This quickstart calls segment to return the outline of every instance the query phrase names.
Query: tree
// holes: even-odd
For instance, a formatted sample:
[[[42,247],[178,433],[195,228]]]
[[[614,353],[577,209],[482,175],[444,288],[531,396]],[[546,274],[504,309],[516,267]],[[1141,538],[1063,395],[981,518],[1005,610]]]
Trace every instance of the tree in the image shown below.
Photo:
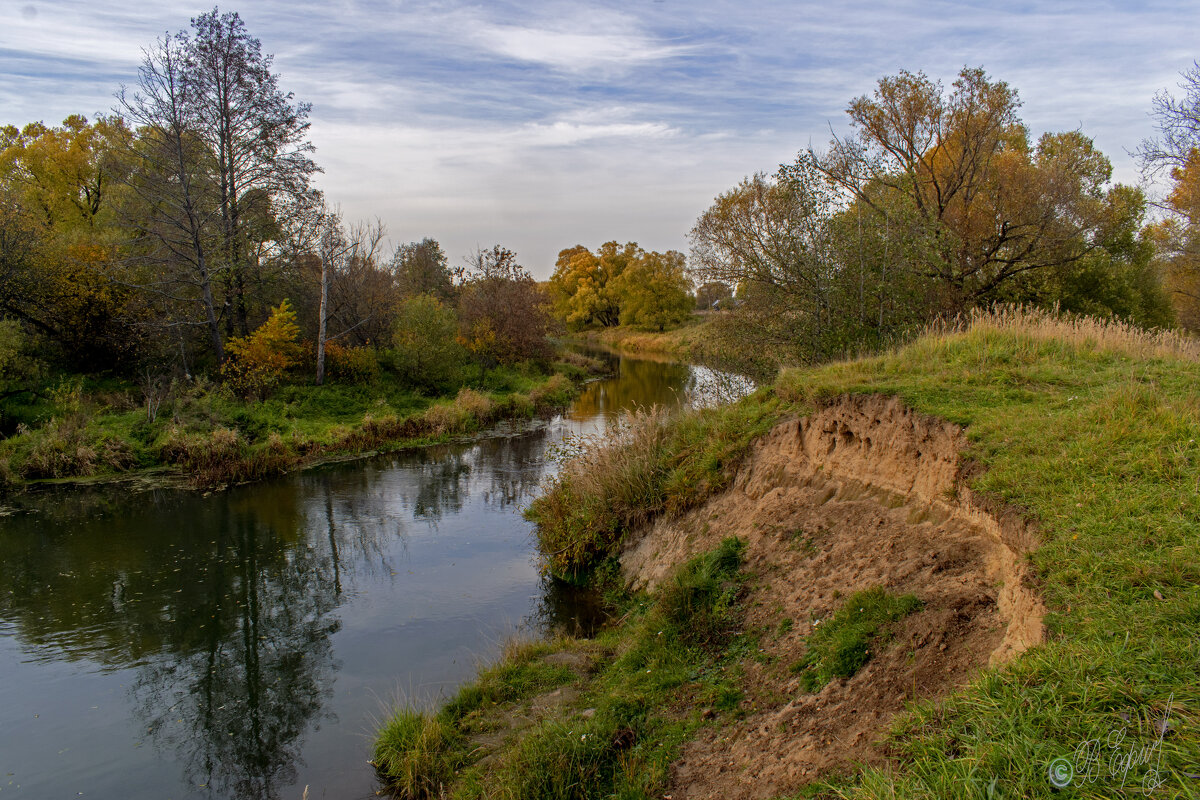
[[[559,252],[555,271],[550,280],[550,286],[554,307],[559,317],[572,327],[579,328],[595,325],[602,326],[614,326],[620,322],[620,299],[615,281],[632,261],[638,258],[640,249],[632,242],[621,245],[614,240],[603,244],[595,255],[582,244]]]
[[[243,336],[248,332],[247,281],[257,266],[249,246],[252,238],[245,205],[254,195],[269,203],[276,196],[297,196],[307,192],[311,174],[320,171],[309,155],[315,148],[307,141],[309,104],[294,102],[293,94],[280,91],[277,75],[271,72],[273,57],[262,53],[260,40],[250,36],[237,12],[219,15],[217,9],[192,19],[193,35],[183,37],[185,97],[197,121],[196,134],[204,141],[213,160],[221,227],[221,245],[227,300],[233,313],[226,324],[235,325]]]
[[[661,331],[670,325],[678,325],[689,317],[693,301],[689,293],[691,283],[685,272],[685,256],[676,250],[665,253],[639,251],[639,257],[631,261],[613,283],[614,290],[620,301],[620,324],[654,328]]]
[[[215,198],[209,152],[195,132],[201,126],[183,76],[187,38],[181,34],[160,38],[151,49],[145,51],[137,90],[130,94],[124,87],[117,96],[120,109],[140,132],[129,153],[135,164],[129,175],[130,201],[124,212],[124,221],[137,239],[139,260],[150,268],[135,284],[138,288],[169,305],[167,325],[204,325],[217,366],[224,362],[224,350],[214,292],[214,282],[225,270],[214,261],[215,223],[221,210]],[[173,314],[174,306],[199,307],[201,320],[186,311],[180,319]]]
[[[547,337],[550,327],[546,298],[528,272],[517,262],[515,253],[496,244],[492,249],[478,251],[469,258],[465,282],[459,290],[459,340],[484,368],[502,364],[513,364],[524,360],[548,358],[552,351]]]
[[[963,68],[949,93],[922,73],[903,72],[880,80],[872,98],[859,97],[847,108],[856,136],[834,139],[827,154],[803,153],[796,165],[810,165],[871,212],[894,219],[897,234],[918,242],[930,257],[919,262],[919,275],[935,283],[938,303],[945,312],[1001,298],[1006,284],[1026,272],[1062,268],[1087,255],[1096,245],[1096,234],[1104,218],[1104,186],[1112,172],[1108,160],[1079,132],[1043,135],[1034,149],[1029,146],[1028,133],[1018,118],[1019,98],[1005,82],[991,80],[981,69]]]
[[[385,233],[382,223],[377,220],[374,224],[360,223],[347,230],[343,227],[339,212],[325,214],[319,239],[320,291],[316,348],[316,384],[321,385],[325,379],[325,344],[369,326],[377,332],[387,329],[394,311],[394,288],[390,274],[378,267],[377,260],[378,249]],[[328,336],[327,327],[330,320],[337,322],[342,331],[333,336]],[[363,343],[371,341],[369,336]]]
[[[437,389],[449,384],[457,369],[466,361],[466,352],[458,339],[458,321],[453,308],[446,305],[431,294],[420,294],[402,301],[393,326],[392,351],[393,364],[402,377],[413,385],[429,389]]]
[[[405,297],[413,297],[424,294],[433,296],[444,302],[453,298],[452,274],[445,254],[437,241],[426,237],[422,241],[399,245],[394,252],[391,263],[398,291]]]

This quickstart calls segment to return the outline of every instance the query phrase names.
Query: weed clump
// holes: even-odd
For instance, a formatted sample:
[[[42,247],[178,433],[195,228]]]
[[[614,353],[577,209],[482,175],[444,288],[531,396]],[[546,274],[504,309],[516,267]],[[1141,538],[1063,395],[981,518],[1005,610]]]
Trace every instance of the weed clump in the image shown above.
[[[373,762],[388,789],[397,797],[412,800],[437,796],[443,786],[452,777],[460,756],[457,751],[458,736],[453,726],[441,716],[413,710],[401,710],[394,714],[380,730],[375,744]]]
[[[739,571],[744,557],[745,542],[734,537],[728,537],[714,551],[696,556],[689,560],[658,591],[658,606],[669,623],[677,627],[683,640],[689,644],[712,645],[725,642],[735,621],[734,607],[742,587]]]
[[[807,652],[803,660],[792,668],[800,673],[801,684],[807,692],[816,692],[835,678],[850,678],[869,661],[872,649],[881,646],[888,639],[888,626],[921,608],[921,601],[914,595],[891,596],[881,586],[852,594],[833,617],[817,626],[807,639]]]

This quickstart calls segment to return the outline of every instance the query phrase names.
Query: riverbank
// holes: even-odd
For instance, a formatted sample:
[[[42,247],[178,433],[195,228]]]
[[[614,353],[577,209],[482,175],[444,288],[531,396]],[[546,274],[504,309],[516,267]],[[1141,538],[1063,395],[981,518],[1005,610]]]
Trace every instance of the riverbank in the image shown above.
[[[52,414],[42,427],[21,429],[0,443],[0,484],[11,489],[38,483],[121,480],[138,480],[206,488],[257,480],[321,462],[438,443],[482,430],[501,421],[527,419],[566,405],[577,395],[581,382],[603,371],[601,363],[582,355],[566,353],[546,368],[530,364],[485,372],[474,386],[465,386],[448,396],[429,396],[386,378],[359,384],[285,385],[266,401],[242,401],[218,386],[201,380],[175,387],[152,408],[135,404],[136,387],[84,394],[77,388],[54,397]]]
[[[583,331],[573,334],[572,339],[591,346],[597,346],[631,354],[664,356],[680,361],[698,360],[703,356],[703,338],[706,319],[703,315],[695,314],[684,325],[667,331],[650,331],[634,326],[619,326]]]
[[[561,575],[608,585],[618,623],[596,640],[588,669],[494,704],[530,702],[555,691],[572,698],[519,730],[501,728],[487,759],[453,767],[489,780],[443,778],[449,797],[552,797],[504,781],[542,742],[558,741],[583,792],[698,797],[1035,797],[1108,795],[1144,785],[1164,796],[1191,796],[1200,759],[1195,644],[1200,637],[1200,410],[1195,399],[1200,363],[1195,341],[1089,320],[1066,321],[1039,313],[1005,312],[976,317],[881,356],[782,373],[775,385],[732,407],[637,422],[618,440],[565,467],[555,487],[530,507],[549,568]],[[717,579],[719,606],[730,614],[726,638],[694,651],[650,613],[688,585],[689,564],[733,537],[742,542],[743,580]],[[636,683],[622,695],[606,675],[653,676],[682,661],[658,686]],[[1080,762],[1081,744],[1120,732],[1119,749]],[[720,702],[709,681],[717,674],[738,676]],[[445,718],[448,740],[480,733]],[[537,656],[544,661],[583,646],[569,641]],[[595,733],[598,756],[571,757]],[[622,697],[631,713],[621,718],[603,709]],[[1110,769],[1124,751],[1148,756]]]

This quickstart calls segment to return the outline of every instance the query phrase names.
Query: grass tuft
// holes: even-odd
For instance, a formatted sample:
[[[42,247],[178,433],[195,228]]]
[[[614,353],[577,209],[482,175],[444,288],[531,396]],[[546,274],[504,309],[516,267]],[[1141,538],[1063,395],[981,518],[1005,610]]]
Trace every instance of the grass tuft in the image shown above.
[[[852,594],[839,611],[816,627],[806,640],[806,656],[792,669],[800,673],[801,686],[808,692],[818,691],[835,678],[850,678],[870,660],[872,651],[885,644],[888,638],[888,626],[922,607],[919,599],[913,595],[896,596],[889,594],[880,586]]]

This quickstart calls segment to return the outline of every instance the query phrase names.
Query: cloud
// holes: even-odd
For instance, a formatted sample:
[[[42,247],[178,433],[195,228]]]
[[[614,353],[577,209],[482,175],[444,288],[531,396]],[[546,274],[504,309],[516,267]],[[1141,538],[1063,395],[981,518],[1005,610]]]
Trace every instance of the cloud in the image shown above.
[[[677,57],[695,51],[692,46],[667,44],[631,30],[625,30],[608,33],[581,33],[568,30],[525,27],[510,25],[478,23],[470,33],[471,40],[493,53],[512,59],[540,64],[571,72],[582,72],[635,66]]]
[[[755,170],[769,170],[810,144],[821,148],[833,130],[846,132],[845,106],[852,97],[871,92],[878,78],[905,68],[950,82],[963,65],[980,65],[1021,91],[1023,118],[1035,135],[1047,130],[1081,129],[1112,158],[1121,181],[1138,177],[1128,150],[1154,131],[1147,113],[1154,91],[1173,87],[1177,73],[1191,64],[1200,9],[1186,2],[1010,4],[932,0],[773,3],[753,0],[664,0],[633,5],[600,0],[585,7],[563,0],[535,4],[508,0],[482,5],[453,0],[262,1],[245,8],[242,18],[276,60],[282,87],[310,103],[322,186],[350,217],[382,217],[398,240],[438,237],[453,255],[498,241],[515,248],[540,275],[561,246],[620,238],[659,249],[686,247],[686,230],[716,194]],[[164,33],[184,28],[201,7],[179,0],[134,7],[111,0],[61,0],[36,4],[37,16],[0,11],[0,105],[9,123],[108,109],[120,83],[134,83],[142,49]]]

